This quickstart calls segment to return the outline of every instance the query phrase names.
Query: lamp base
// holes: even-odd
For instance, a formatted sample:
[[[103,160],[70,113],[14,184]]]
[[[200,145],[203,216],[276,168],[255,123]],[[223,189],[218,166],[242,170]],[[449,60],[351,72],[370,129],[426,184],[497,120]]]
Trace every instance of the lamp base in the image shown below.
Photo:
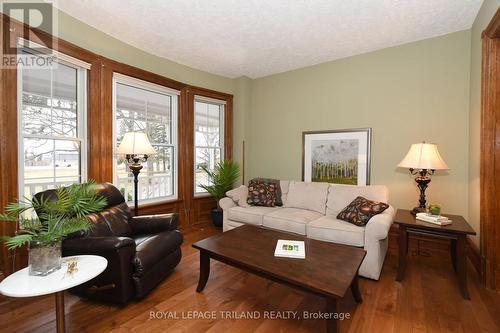
[[[421,207],[415,207],[411,210],[411,214],[414,215],[418,214],[416,213],[426,212],[426,209]]]

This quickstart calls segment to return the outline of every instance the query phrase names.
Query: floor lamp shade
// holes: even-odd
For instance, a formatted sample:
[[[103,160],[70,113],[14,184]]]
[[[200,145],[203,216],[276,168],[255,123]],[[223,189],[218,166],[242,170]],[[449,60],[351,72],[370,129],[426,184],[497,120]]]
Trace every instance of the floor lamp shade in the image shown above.
[[[142,132],[126,132],[116,152],[121,155],[152,155],[156,153],[149,140],[146,134]]]

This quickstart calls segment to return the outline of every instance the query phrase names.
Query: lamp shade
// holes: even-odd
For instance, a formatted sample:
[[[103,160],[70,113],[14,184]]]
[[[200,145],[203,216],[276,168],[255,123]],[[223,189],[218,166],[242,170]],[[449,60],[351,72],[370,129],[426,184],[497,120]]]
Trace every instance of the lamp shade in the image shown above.
[[[400,167],[410,169],[416,169],[439,170],[448,170],[449,168],[439,153],[437,145],[423,142],[423,143],[412,144],[407,154],[404,158],[397,166]]]
[[[128,154],[133,155],[152,155],[156,153],[149,140],[146,134],[142,132],[126,132],[117,150],[117,154],[124,155]]]

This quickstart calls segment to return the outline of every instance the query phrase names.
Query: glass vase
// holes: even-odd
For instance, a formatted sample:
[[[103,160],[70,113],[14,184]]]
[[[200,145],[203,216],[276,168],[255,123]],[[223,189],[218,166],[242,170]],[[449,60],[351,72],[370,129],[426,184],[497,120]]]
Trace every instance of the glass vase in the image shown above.
[[[29,275],[36,276],[45,276],[61,268],[61,241],[56,241],[49,243],[44,243],[37,241],[31,241],[29,244]]]

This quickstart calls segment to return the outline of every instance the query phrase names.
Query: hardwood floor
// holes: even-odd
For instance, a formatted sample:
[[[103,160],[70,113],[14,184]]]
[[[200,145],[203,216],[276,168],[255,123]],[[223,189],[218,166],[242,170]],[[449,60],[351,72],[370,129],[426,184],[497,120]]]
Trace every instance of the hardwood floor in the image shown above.
[[[66,323],[68,332],[276,332],[325,332],[324,320],[264,319],[263,315],[282,314],[286,311],[297,311],[300,316],[305,312],[322,312],[326,304],[321,298],[294,290],[213,261],[210,278],[202,294],[195,293],[198,278],[199,252],[191,247],[191,243],[219,232],[210,226],[190,228],[184,231],[183,258],[176,270],[158,287],[140,302],[132,302],[123,307],[87,301],[66,293]],[[342,309],[352,315],[351,319],[341,321],[341,332],[500,332],[500,294],[489,291],[479,285],[478,278],[472,266],[468,266],[470,301],[463,300],[458,289],[458,284],[448,257],[436,256],[412,256],[409,261],[405,277],[402,283],[395,281],[397,257],[389,253],[379,282],[360,278],[360,288],[365,302],[356,307],[349,292]],[[55,332],[55,311],[53,295],[26,299],[0,298],[0,332]],[[222,319],[223,311],[230,311],[234,314],[260,316],[260,319]],[[201,315],[196,311],[215,311],[215,319],[186,319],[181,317]],[[150,319],[152,311],[156,317],[177,314],[178,319]]]

